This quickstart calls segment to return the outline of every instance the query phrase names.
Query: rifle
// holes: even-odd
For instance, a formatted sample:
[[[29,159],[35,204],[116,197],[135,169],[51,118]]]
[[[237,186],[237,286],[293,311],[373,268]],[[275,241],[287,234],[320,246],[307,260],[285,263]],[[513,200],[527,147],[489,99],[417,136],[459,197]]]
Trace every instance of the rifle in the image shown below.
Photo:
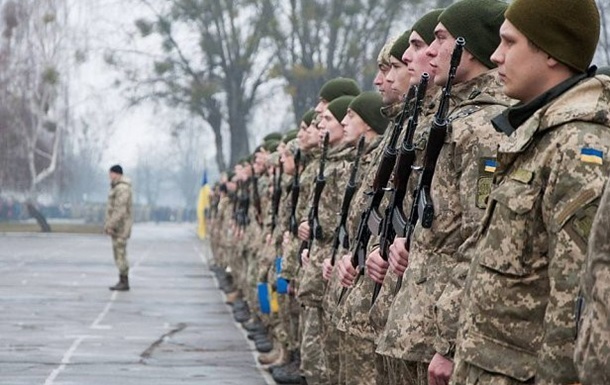
[[[364,274],[364,266],[368,244],[372,234],[378,234],[381,217],[378,210],[385,192],[386,187],[390,178],[397,155],[396,148],[397,141],[405,120],[413,89],[411,89],[405,98],[401,113],[396,120],[389,140],[383,150],[383,155],[376,172],[372,187],[372,191],[365,193],[370,196],[368,207],[361,213],[351,260],[353,268],[360,267],[360,275]],[[340,303],[347,290],[343,287],[338,302]]]
[[[357,183],[356,179],[359,168],[360,158],[363,156],[365,140],[364,136],[361,136],[357,145],[357,152],[355,161],[352,167],[350,177],[344,193],[339,223],[335,231],[334,241],[332,250],[331,265],[334,266],[337,253],[341,245],[344,249],[349,249],[349,235],[347,229],[347,220],[351,203],[352,200],[357,188]]]
[[[431,228],[434,217],[434,209],[430,194],[430,188],[434,173],[438,157],[443,146],[449,122],[447,118],[451,93],[452,84],[455,78],[457,70],[459,66],[465,42],[464,38],[458,36],[456,43],[451,59],[449,73],[441,98],[438,109],[434,117],[430,130],[419,181],[415,190],[408,221],[403,231],[406,249],[410,250],[411,238],[416,225],[420,218],[423,228]],[[402,285],[402,276],[399,276],[394,293],[398,293]]]
[[[252,186],[252,192],[253,202],[256,212],[256,220],[260,227],[262,224],[262,209],[260,195],[258,188],[258,177],[257,177],[252,163],[250,163],[250,166],[252,174],[251,180]]]
[[[299,249],[298,257],[299,259],[299,265],[302,266],[302,261],[301,254],[306,249],[310,249],[314,239],[322,239],[322,229],[318,217],[318,208],[321,195],[326,183],[324,172],[329,143],[329,135],[327,131],[324,138],[322,155],[320,161],[319,172],[315,183],[313,203],[308,214],[308,222],[310,230],[308,240],[303,241]]]
[[[283,163],[280,159],[279,164],[279,171],[277,174],[277,181],[274,177],[274,184],[272,199],[272,210],[271,231],[273,232],[277,224],[277,219],[281,197],[282,190],[281,189],[281,181],[283,173]],[[274,171],[274,175],[275,177],[275,169]]]
[[[298,148],[294,158],[295,166],[295,173],[292,185],[291,192],[291,210],[289,228],[291,233],[297,236],[298,232],[298,225],[296,217],[296,210],[298,202],[300,191],[300,179],[299,171],[301,156],[301,152]]]
[[[423,72],[419,85],[417,86],[417,95],[407,125],[406,133],[395,164],[393,173],[394,177],[393,182],[394,186],[390,200],[390,202],[386,208],[380,236],[380,253],[384,261],[388,261],[389,255],[389,248],[397,234],[395,223],[402,224],[398,226],[401,233],[405,227],[406,219],[403,210],[403,202],[407,192],[407,186],[416,157],[413,139],[418,123],[418,119],[421,108],[426,92],[429,79],[429,74]],[[382,285],[375,282],[371,305],[373,305],[380,292]]]

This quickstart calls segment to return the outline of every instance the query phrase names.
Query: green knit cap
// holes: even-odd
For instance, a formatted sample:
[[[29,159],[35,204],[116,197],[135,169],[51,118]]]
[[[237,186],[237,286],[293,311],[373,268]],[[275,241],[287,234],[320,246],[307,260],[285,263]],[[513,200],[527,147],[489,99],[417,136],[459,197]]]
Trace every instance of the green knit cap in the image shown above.
[[[332,79],[325,83],[320,90],[319,96],[326,101],[330,102],[341,96],[349,95],[354,96],[358,95],[361,91],[356,81],[350,78],[338,77],[339,78]]]
[[[534,44],[560,62],[579,72],[586,72],[593,58],[600,35],[600,21],[599,12],[594,0],[514,0],[508,8],[505,15],[510,22]]]
[[[407,30],[397,38],[390,50],[390,55],[398,60],[402,62],[402,57],[404,53],[409,47],[409,38],[412,30]]]
[[[466,41],[465,49],[469,52],[479,61],[489,68],[494,68],[497,66],[489,59],[500,43],[499,30],[501,25],[504,21],[504,13],[507,7],[507,3],[497,0],[461,0],[445,9],[440,15],[438,21],[443,24],[453,37],[463,37]],[[534,3],[538,1],[528,0],[528,4]]]
[[[268,152],[272,152],[276,151],[278,146],[280,142],[279,140],[271,139],[264,142],[263,146]]]
[[[434,9],[426,14],[422,17],[413,25],[412,30],[418,33],[427,45],[429,45],[434,41],[435,37],[434,32],[435,28],[438,24],[438,19],[440,15],[445,9]]]
[[[337,98],[328,104],[327,108],[338,121],[341,122],[345,116],[348,108],[355,96],[348,95]]]
[[[298,129],[292,129],[294,130],[290,130],[285,133],[283,139],[282,137],[282,142],[285,143],[287,143],[297,137]]]
[[[310,109],[303,115],[301,121],[305,123],[307,126],[311,125],[312,120],[313,120],[316,113],[314,110],[315,109]]]
[[[381,112],[381,108],[384,106],[381,95],[378,92],[368,91],[360,94],[351,101],[349,108],[361,117],[363,121],[373,129],[377,133],[381,135],[384,133],[388,125],[389,121]]]
[[[263,138],[263,142],[265,142],[269,140],[277,140],[277,141],[281,140],[283,135],[281,133],[277,132],[273,132],[269,134],[268,134]]]

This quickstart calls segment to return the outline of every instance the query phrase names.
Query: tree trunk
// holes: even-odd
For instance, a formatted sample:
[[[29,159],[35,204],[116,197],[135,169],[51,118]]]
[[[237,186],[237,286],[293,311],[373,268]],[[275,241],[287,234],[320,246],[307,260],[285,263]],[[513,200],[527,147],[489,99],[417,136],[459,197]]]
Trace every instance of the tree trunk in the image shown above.
[[[38,210],[32,202],[29,201],[25,203],[28,211],[28,214],[36,220],[38,224],[41,229],[41,231],[47,233],[52,231],[51,228],[43,214]]]

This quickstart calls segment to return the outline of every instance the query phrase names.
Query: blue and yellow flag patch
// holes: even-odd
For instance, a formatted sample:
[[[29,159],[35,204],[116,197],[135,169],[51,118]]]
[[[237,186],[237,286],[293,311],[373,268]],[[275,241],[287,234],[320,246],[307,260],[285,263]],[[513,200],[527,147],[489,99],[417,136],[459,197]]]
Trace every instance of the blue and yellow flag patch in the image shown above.
[[[484,170],[487,172],[494,173],[496,169],[497,164],[495,159],[486,159],[484,163]]]
[[[581,161],[587,163],[591,163],[601,165],[603,164],[603,152],[599,150],[592,148],[582,148],[580,157]]]

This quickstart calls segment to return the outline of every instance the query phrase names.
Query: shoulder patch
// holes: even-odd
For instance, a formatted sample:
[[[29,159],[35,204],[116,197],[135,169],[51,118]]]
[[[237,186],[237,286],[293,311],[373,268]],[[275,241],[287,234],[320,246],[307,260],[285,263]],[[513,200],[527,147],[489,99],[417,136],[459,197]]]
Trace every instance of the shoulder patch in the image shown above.
[[[565,227],[567,232],[570,236],[579,246],[584,252],[587,248],[587,244],[592,227],[595,215],[598,209],[598,202],[594,202],[583,208],[574,214]]]
[[[593,148],[587,147],[581,149],[580,160],[585,163],[591,163],[601,165],[603,164],[603,151],[599,150]]]
[[[479,169],[477,182],[476,197],[476,208],[486,209],[487,205],[488,198],[491,191],[493,180],[493,176],[496,169],[497,162],[495,158],[488,157],[484,157],[479,159]]]

